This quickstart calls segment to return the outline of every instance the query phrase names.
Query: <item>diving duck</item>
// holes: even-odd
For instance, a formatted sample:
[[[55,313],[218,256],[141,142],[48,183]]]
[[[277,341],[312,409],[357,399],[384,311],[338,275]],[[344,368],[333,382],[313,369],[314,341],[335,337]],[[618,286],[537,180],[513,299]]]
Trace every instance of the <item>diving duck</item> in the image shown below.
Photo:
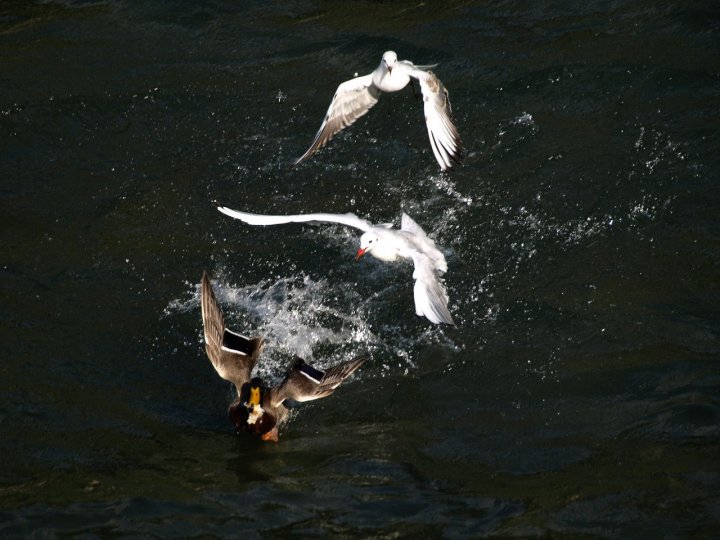
[[[201,305],[206,352],[219,376],[235,385],[238,397],[229,405],[228,414],[237,432],[246,431],[260,436],[262,440],[278,442],[279,428],[287,419],[291,403],[315,400],[328,396],[350,375],[366,361],[366,357],[359,357],[332,367],[324,371],[318,370],[299,358],[293,360],[282,382],[271,389],[258,377],[251,377],[252,371],[263,348],[264,340],[260,337],[247,338],[225,327],[223,315],[212,288],[208,275],[204,271],[201,283]]]

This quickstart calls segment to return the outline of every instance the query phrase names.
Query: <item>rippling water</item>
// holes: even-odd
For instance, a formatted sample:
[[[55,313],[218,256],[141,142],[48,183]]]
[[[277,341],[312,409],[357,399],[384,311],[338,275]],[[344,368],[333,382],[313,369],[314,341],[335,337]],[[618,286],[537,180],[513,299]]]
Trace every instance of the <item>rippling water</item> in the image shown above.
[[[70,1],[0,3],[0,206],[2,210],[0,420],[0,532],[1,536],[332,537],[713,537],[720,521],[720,370],[718,137],[720,11],[704,3],[606,2],[451,2],[178,2]],[[296,353],[323,366],[365,351],[372,359],[330,398],[304,406],[285,427],[276,446],[233,434],[225,409],[233,393],[204,357],[197,284],[204,269],[211,273],[231,327],[269,338],[261,374],[275,380]],[[436,72],[448,88],[467,153],[464,166],[451,174],[440,174],[428,144],[420,105],[410,91],[384,96],[372,111],[300,168],[287,165],[309,145],[338,82],[373,69],[387,48],[418,63],[439,63]],[[413,216],[445,250],[450,307],[458,328],[434,326],[414,315],[410,266],[353,259],[358,234],[338,226],[250,227],[217,213],[213,202],[262,213],[353,212],[377,222],[399,221],[402,210]]]

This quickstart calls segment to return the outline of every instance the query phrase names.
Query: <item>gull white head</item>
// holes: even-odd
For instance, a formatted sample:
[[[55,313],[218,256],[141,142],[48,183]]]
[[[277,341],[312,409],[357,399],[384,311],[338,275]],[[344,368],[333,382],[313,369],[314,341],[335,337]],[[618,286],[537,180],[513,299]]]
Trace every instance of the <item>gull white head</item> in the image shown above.
[[[376,258],[385,261],[395,261],[398,256],[398,245],[393,241],[393,237],[379,234],[375,231],[368,231],[363,234],[360,239],[360,247],[355,258],[358,260],[367,253],[371,254]]]
[[[382,62],[391,74],[393,69],[397,61],[397,54],[393,51],[386,51],[383,55]]]
[[[364,255],[369,252],[378,244],[379,238],[377,234],[371,231],[363,233],[360,239],[360,247],[357,252],[356,256],[356,260],[358,260]]]

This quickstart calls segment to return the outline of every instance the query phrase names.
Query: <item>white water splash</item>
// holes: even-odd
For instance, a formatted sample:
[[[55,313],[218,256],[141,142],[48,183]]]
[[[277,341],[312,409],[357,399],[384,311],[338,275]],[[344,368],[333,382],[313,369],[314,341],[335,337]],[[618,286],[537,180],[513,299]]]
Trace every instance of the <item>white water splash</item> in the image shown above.
[[[472,205],[474,201],[472,197],[464,195],[458,191],[454,182],[450,181],[446,175],[431,175],[430,180],[438,190],[449,196],[457,202],[467,206]]]
[[[413,359],[419,347],[432,343],[444,343],[454,347],[445,336],[443,329],[436,326],[414,328],[410,332],[406,326],[373,325],[370,311],[377,308],[377,294],[365,299],[356,291],[356,284],[334,284],[326,279],[315,279],[303,274],[287,277],[263,280],[258,283],[240,287],[229,284],[225,273],[218,273],[213,280],[213,287],[229,328],[246,335],[261,335],[267,340],[262,360],[256,368],[258,375],[274,380],[280,379],[292,357],[299,356],[321,368],[361,355],[377,357],[384,371],[403,372],[415,366]],[[188,284],[192,290],[189,298],[171,301],[165,311],[166,316],[197,310],[199,315],[199,285]]]
[[[531,126],[535,126],[535,122],[533,117],[530,113],[524,112],[522,114],[512,120],[510,124],[516,125]]]

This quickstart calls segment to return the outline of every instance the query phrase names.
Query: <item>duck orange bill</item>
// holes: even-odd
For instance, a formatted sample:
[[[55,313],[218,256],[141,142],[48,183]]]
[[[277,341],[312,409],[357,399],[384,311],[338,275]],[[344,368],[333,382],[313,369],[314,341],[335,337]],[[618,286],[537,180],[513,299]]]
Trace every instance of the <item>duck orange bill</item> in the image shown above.
[[[368,250],[365,248],[362,248],[358,249],[355,259],[356,261],[360,259],[365,253]]]
[[[273,429],[267,432],[260,437],[264,441],[270,441],[278,443],[279,439],[279,432],[276,426]]]

